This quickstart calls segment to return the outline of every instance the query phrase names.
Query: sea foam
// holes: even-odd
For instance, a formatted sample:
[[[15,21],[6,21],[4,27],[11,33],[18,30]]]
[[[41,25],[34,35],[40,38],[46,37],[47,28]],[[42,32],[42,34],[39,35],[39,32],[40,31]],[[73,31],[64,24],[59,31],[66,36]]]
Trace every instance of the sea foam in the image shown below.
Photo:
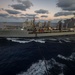
[[[63,64],[61,64],[55,61],[55,59],[52,58],[52,59],[47,61],[46,60],[39,60],[39,62],[32,64],[32,66],[26,72],[22,72],[16,75],[45,75],[46,72],[49,72],[50,69],[52,69],[56,65],[59,66],[61,70],[63,70],[64,65]],[[62,73],[58,75],[65,75]],[[46,67],[47,67],[47,70],[46,70]],[[63,71],[60,71],[63,72]],[[46,64],[45,63],[46,62]],[[45,66],[45,65],[47,65]],[[47,70],[49,70],[47,71]]]
[[[28,39],[21,40],[18,38],[7,38],[7,40],[9,40],[13,42],[23,43],[27,43],[31,42],[35,41],[33,42],[45,43],[45,40],[41,39],[30,39],[26,40]]]

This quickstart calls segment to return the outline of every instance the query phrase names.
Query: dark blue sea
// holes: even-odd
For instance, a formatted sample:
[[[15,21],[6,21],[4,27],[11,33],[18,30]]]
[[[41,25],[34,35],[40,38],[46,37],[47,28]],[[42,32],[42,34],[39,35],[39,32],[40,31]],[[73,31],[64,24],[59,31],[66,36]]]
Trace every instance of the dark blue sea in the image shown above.
[[[73,40],[69,38],[49,38],[33,39],[17,38],[0,38],[0,75],[75,75],[75,40]]]

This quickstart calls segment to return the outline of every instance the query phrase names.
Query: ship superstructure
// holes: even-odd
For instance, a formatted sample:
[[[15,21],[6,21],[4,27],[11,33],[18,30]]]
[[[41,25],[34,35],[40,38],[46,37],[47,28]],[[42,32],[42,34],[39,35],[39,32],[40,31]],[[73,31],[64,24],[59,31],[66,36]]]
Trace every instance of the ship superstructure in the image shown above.
[[[28,38],[33,37],[44,37],[55,36],[70,35],[75,35],[75,31],[74,33],[75,29],[75,19],[73,18],[72,18],[68,20],[68,19],[64,21],[64,22],[63,24],[60,20],[58,23],[55,28],[51,27],[51,22],[49,21],[42,22],[38,21],[40,22],[35,22],[35,17],[33,20],[29,21],[28,22],[28,18],[25,22],[21,23],[21,25],[13,25],[5,23],[4,24],[2,29],[0,29],[0,37],[30,37]]]

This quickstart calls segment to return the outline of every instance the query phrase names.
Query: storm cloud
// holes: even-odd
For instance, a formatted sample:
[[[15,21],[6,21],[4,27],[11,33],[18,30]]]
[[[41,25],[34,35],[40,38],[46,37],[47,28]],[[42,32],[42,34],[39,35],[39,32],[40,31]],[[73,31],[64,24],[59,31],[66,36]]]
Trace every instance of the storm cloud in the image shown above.
[[[36,10],[35,13],[42,14],[48,14],[49,13],[48,10],[40,9],[41,10]]]
[[[55,17],[64,16],[73,15],[74,12],[59,12],[54,15]]]
[[[71,11],[75,11],[75,0],[58,0],[57,6],[64,10]]]

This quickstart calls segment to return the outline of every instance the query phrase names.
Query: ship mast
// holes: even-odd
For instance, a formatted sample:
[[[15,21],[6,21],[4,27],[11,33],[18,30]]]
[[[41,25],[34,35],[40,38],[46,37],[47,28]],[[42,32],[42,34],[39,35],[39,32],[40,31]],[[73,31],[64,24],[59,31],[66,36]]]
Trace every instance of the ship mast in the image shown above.
[[[36,28],[35,23],[35,17],[33,17],[33,32],[35,35],[36,38],[37,36]]]
[[[33,28],[35,28],[35,16],[33,19]]]

